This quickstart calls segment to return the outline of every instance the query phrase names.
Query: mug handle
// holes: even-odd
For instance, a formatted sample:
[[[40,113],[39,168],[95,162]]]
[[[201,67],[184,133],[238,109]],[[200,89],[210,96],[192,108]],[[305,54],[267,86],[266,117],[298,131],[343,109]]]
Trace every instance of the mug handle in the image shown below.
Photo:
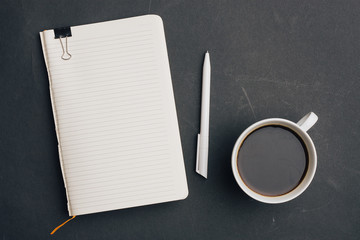
[[[311,112],[307,114],[297,122],[297,124],[302,130],[306,132],[317,122],[318,118],[318,117],[315,113]]]

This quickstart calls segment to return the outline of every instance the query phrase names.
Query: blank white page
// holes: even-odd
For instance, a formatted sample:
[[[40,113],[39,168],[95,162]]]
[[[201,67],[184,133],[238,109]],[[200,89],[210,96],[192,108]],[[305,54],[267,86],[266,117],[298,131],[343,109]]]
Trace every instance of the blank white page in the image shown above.
[[[54,30],[47,30],[40,33],[44,56],[48,72],[51,97],[59,148],[60,161],[68,200],[69,216],[126,208],[183,199],[188,195],[188,191],[171,79],[162,19],[155,15],[144,16],[106,22],[71,27],[72,37],[67,38],[68,50],[72,58],[66,61],[61,59],[62,51],[60,40],[54,38]],[[63,37],[64,48],[66,42]]]

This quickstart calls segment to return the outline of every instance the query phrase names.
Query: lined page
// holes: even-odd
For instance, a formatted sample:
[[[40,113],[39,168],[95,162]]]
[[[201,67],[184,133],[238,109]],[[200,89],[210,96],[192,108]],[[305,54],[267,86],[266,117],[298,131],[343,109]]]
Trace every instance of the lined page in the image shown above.
[[[72,57],[68,62],[61,59],[62,51],[59,39],[55,39],[53,30],[45,31],[40,33],[46,63],[48,70],[52,102],[59,145],[59,154],[68,200],[69,215],[78,215],[183,199],[187,196],[188,192],[170,73],[162,21],[160,17],[153,15],[86,25],[71,27],[72,36],[67,39],[68,50]]]

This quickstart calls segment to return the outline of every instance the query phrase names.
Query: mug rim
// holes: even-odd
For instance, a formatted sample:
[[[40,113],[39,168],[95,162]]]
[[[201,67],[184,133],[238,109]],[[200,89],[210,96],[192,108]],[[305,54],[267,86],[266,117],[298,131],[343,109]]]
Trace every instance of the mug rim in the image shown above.
[[[317,165],[317,156],[315,146],[312,140],[306,131],[302,130],[300,126],[293,122],[286,119],[280,118],[269,118],[254,123],[245,129],[238,138],[234,146],[232,154],[232,169],[235,179],[240,187],[246,194],[252,198],[261,202],[273,204],[281,203],[289,201],[297,197],[305,191],[310,184],[315,174],[316,169]],[[244,140],[254,131],[260,128],[269,125],[278,125],[289,128],[297,134],[301,138],[305,145],[308,152],[308,167],[306,172],[303,178],[299,184],[295,188],[288,192],[281,195],[273,196],[267,196],[256,192],[247,186],[241,177],[237,164],[237,156],[241,146]]]

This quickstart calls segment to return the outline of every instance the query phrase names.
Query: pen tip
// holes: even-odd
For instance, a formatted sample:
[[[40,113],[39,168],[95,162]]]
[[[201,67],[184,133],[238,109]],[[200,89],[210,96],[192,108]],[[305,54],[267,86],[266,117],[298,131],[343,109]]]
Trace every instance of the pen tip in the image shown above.
[[[206,52],[207,53],[209,53],[208,49]]]

